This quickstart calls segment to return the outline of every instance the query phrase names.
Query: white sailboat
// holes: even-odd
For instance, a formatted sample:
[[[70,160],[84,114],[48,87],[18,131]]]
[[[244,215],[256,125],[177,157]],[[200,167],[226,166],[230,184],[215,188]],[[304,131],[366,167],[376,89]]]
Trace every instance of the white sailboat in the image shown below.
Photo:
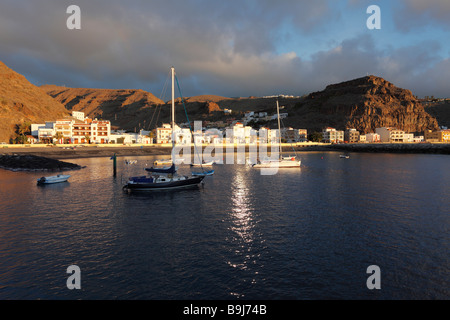
[[[299,160],[294,156],[282,157],[281,132],[280,118],[279,109],[279,103],[277,99],[277,115],[278,121],[279,143],[279,159],[262,159],[252,166],[255,168],[293,168],[301,166],[301,160]]]
[[[207,162],[203,161],[200,165],[200,163],[193,163],[189,165],[191,166],[211,166],[216,162],[212,161]]]
[[[172,152],[171,159],[172,166],[168,168],[145,168],[146,171],[151,172],[150,177],[142,176],[134,177],[130,177],[126,185],[125,184],[122,189],[130,191],[141,190],[146,191],[182,188],[198,185],[202,182],[205,176],[181,175],[177,174],[177,170],[173,161],[173,150],[175,147],[175,103],[174,90],[175,70],[172,66],[171,70],[172,82]]]

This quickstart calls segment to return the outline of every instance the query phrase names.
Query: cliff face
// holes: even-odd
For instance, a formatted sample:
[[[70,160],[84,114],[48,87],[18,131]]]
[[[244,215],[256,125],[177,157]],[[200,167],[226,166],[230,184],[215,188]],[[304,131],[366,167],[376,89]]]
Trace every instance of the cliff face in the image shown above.
[[[63,105],[52,98],[39,88],[30,83],[24,76],[19,74],[7,67],[4,63],[0,62],[0,142],[9,142],[9,139],[15,136],[16,125],[21,124],[27,121],[34,123],[43,123],[46,121],[54,121],[69,114]]]
[[[425,111],[431,115],[436,118],[440,126],[443,126],[450,127],[450,101],[446,100],[448,101],[440,102],[421,102],[424,106]]]
[[[379,77],[369,76],[327,86],[323,91],[311,93],[292,109],[298,118],[304,117],[315,124],[314,129],[319,130],[326,126],[333,126],[339,129],[354,128],[363,133],[374,132],[376,127],[394,127],[409,132],[422,132],[427,129],[438,130],[437,120],[427,113],[420,102],[414,97],[411,91],[399,88]]]

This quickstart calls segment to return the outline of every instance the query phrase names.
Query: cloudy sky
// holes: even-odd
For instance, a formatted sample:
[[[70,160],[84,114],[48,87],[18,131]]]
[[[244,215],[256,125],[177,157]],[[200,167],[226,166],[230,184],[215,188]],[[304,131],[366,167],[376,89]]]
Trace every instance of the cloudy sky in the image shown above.
[[[450,98],[450,0],[314,0],[126,0],[0,0],[0,60],[36,85],[52,84],[76,87],[144,89],[161,98],[170,67],[175,65],[183,96],[210,94],[232,97],[283,94],[301,95],[324,89],[326,85],[352,79],[370,74],[380,76],[400,87],[409,89],[421,97],[427,95]],[[366,22],[371,15],[366,12],[369,5],[378,5],[381,10],[381,29],[368,30]],[[71,14],[65,13],[70,5],[78,5],[81,10],[81,30],[71,30],[66,27]]]

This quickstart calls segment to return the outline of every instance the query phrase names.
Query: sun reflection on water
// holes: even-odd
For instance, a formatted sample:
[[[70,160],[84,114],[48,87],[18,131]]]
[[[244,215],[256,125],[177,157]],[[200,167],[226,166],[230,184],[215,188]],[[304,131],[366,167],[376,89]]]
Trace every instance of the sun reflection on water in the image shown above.
[[[228,265],[238,272],[246,272],[247,276],[240,279],[247,279],[243,284],[243,292],[233,292],[232,295],[243,297],[244,295],[245,287],[257,284],[257,279],[261,266],[259,260],[261,253],[256,247],[260,237],[257,231],[257,227],[258,221],[255,214],[255,207],[250,189],[247,183],[246,171],[237,170],[232,186],[231,202],[229,216],[231,222],[229,229],[232,233],[226,240],[231,244],[230,249],[233,253],[232,258],[227,261]]]

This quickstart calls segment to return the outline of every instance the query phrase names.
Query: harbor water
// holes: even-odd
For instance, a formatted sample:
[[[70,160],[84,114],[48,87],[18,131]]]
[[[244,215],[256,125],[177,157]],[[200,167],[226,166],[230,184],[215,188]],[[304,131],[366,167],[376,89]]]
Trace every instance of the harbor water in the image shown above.
[[[450,175],[448,155],[432,155],[352,153],[346,160],[334,152],[300,153],[301,169],[280,169],[276,175],[261,175],[259,170],[243,164],[215,164],[215,175],[206,177],[203,186],[186,190],[128,193],[121,190],[125,180],[130,175],[145,175],[143,168],[161,157],[117,157],[117,176],[109,158],[90,158],[69,160],[87,168],[68,172],[71,176],[68,182],[51,185],[38,186],[35,180],[46,174],[41,172],[13,172],[0,169],[0,299],[146,299],[153,300],[256,299],[269,300],[340,299],[450,299]],[[74,265],[80,268],[81,289],[69,290],[67,267]],[[367,267],[379,266],[381,289],[369,289]],[[190,172],[189,166],[181,165],[180,172]],[[125,165],[125,159],[138,160],[130,165]]]

